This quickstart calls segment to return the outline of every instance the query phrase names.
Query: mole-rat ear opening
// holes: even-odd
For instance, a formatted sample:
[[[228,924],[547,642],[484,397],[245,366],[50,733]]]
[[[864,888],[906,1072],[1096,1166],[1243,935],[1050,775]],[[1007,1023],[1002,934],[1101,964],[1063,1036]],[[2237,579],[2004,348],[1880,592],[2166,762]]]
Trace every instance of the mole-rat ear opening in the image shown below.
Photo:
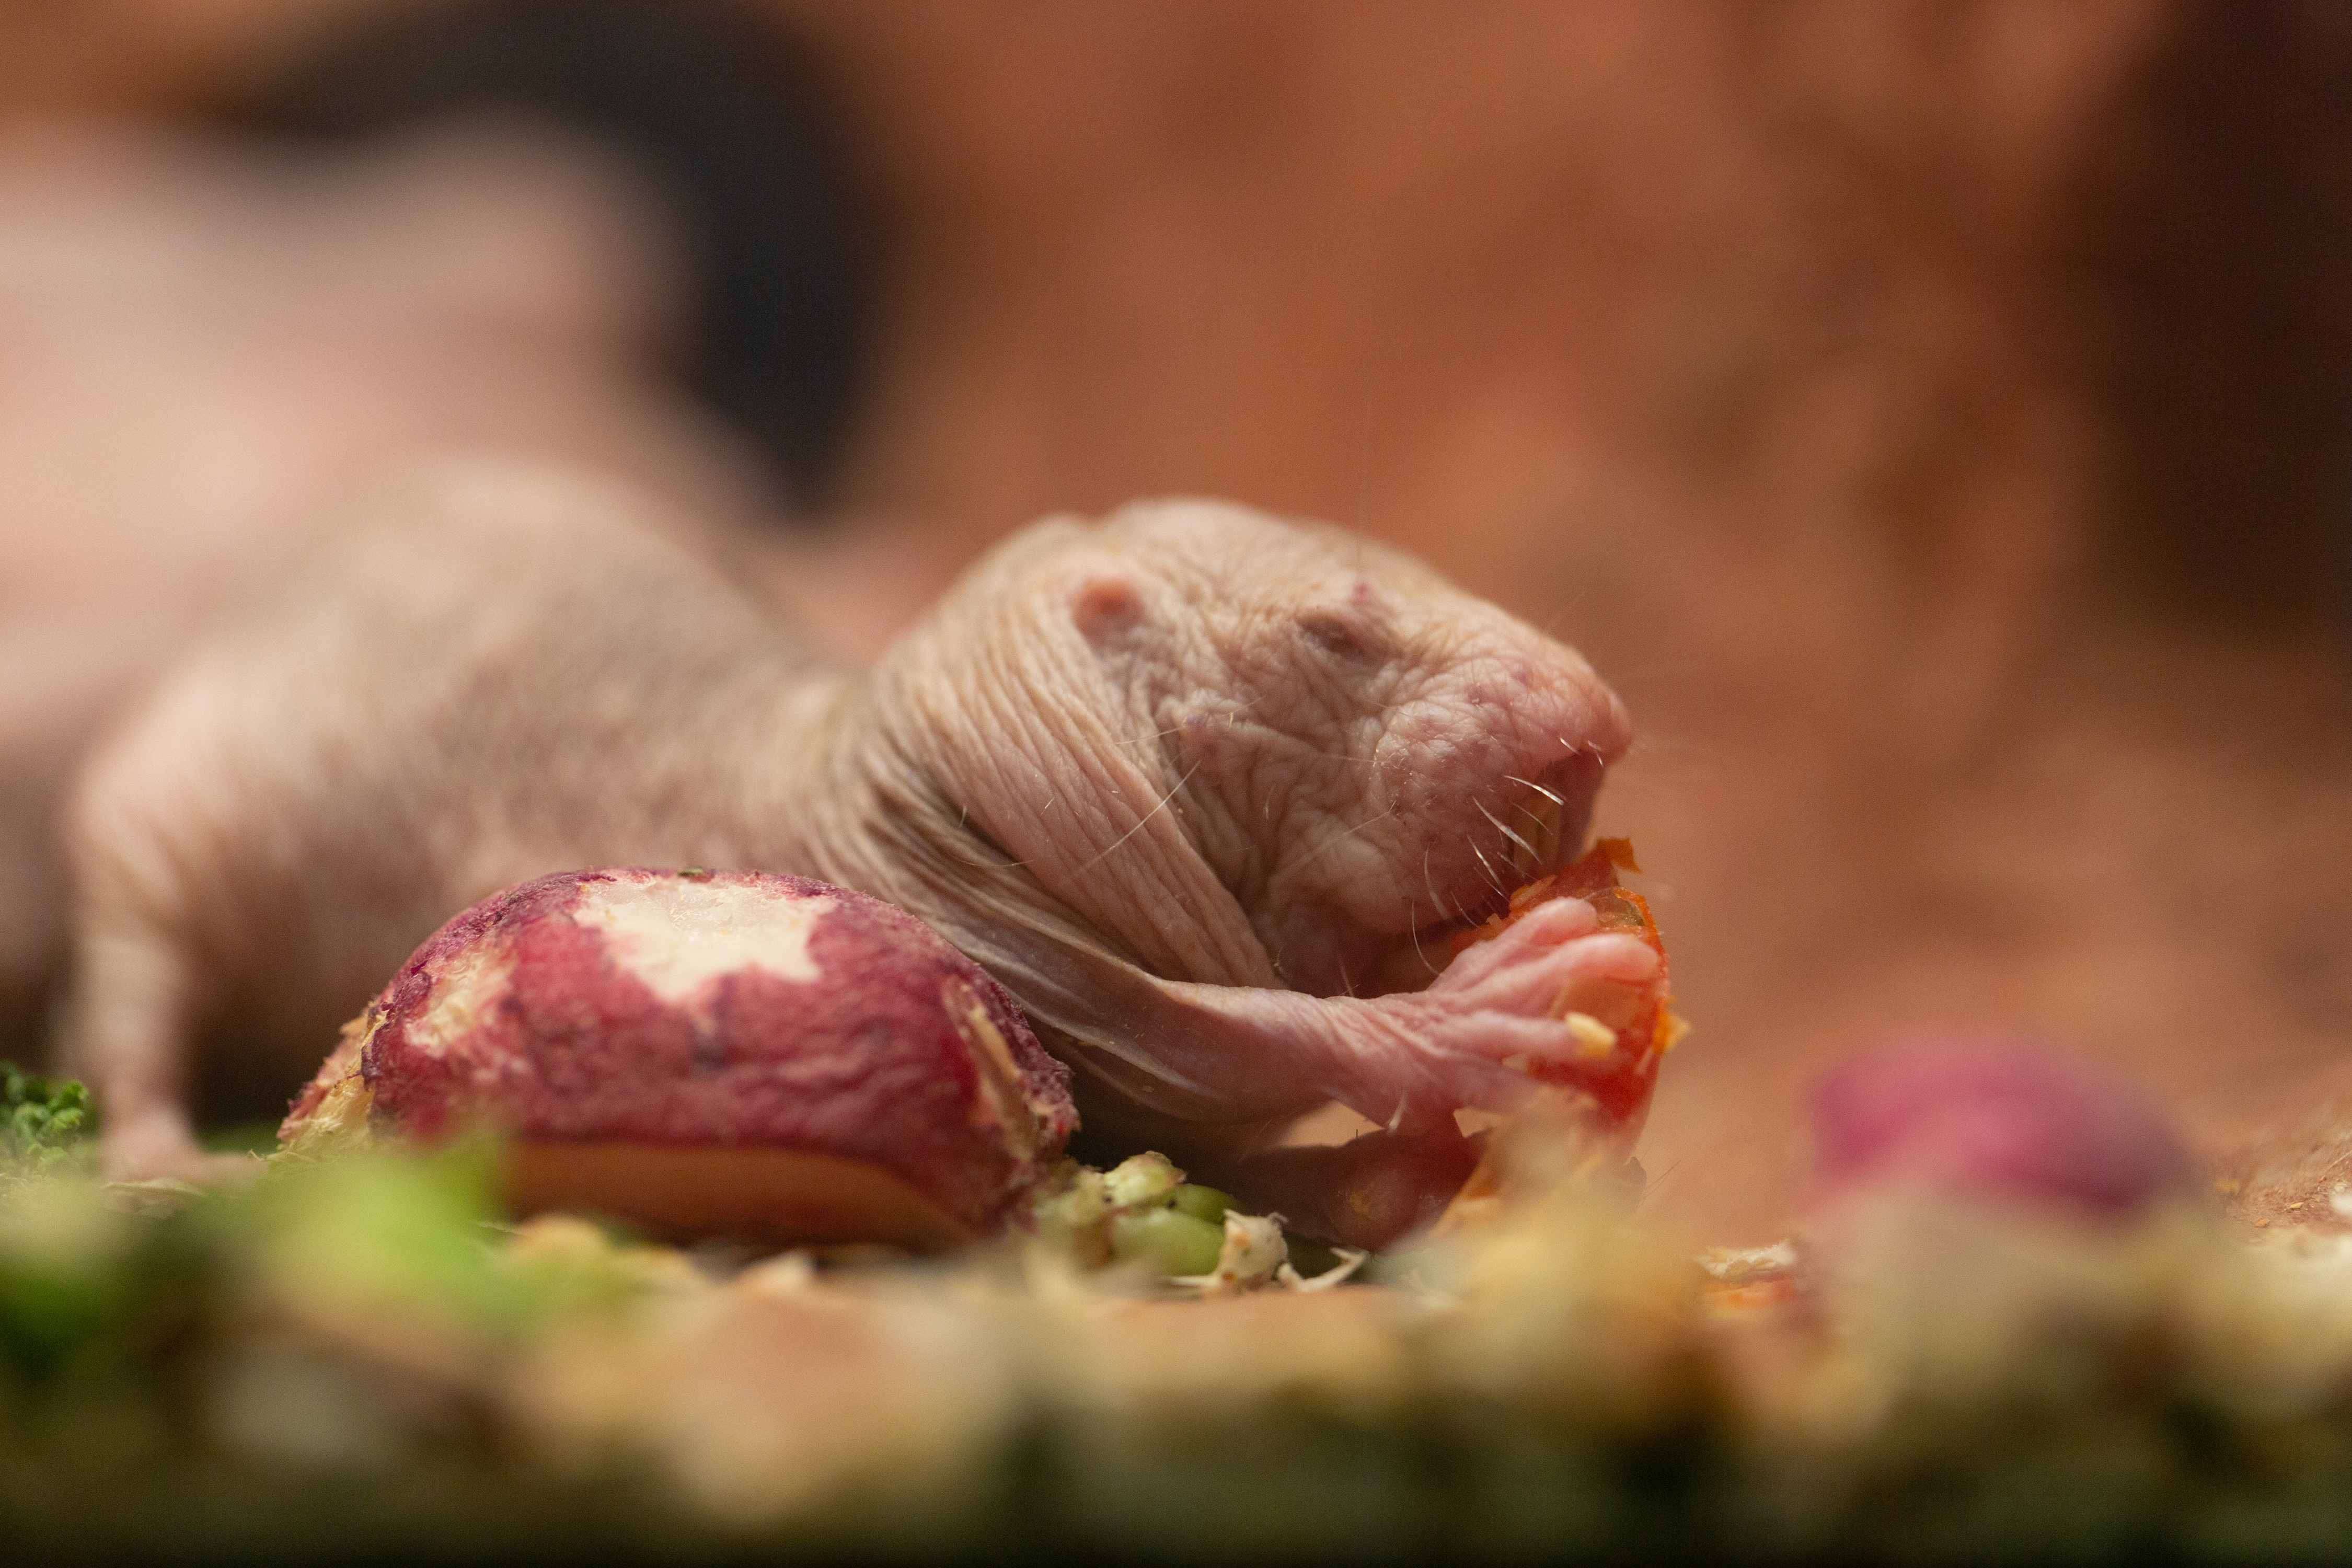
[[[1097,569],[1081,577],[1070,593],[1072,616],[1079,631],[1090,643],[1100,644],[1119,637],[1143,620],[1144,609],[1140,592],[1131,578],[1115,570]]]

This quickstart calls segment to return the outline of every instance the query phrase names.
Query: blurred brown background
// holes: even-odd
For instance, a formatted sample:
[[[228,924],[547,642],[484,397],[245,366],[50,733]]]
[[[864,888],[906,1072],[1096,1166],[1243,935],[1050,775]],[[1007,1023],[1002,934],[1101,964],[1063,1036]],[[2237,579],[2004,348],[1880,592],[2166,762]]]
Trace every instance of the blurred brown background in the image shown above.
[[[2207,0],[1792,0],[1784,4],[838,3],[783,0],[752,9],[326,0],[84,0],[0,15],[0,644],[11,651],[0,773],[13,805],[16,994],[49,962],[42,816],[75,749],[185,624],[299,529],[304,506],[359,468],[425,444],[495,440],[616,466],[761,540],[778,587],[845,643],[870,647],[983,542],[1034,515],[1173,491],[1221,494],[1386,535],[1585,649],[1631,701],[1644,737],[1604,797],[1601,826],[1636,837],[1696,1032],[1670,1063],[1644,1150],[1660,1220],[1723,1239],[1775,1233],[1799,1182],[1801,1087],[1825,1059],[1885,1031],[1945,1023],[2023,1028],[2129,1065],[2179,1103],[2219,1160],[2352,1088],[2352,732],[2346,700],[2352,520],[2352,5]],[[373,82],[534,71],[531,41],[713,14],[778,47],[719,50],[752,119],[770,79],[842,196],[726,251],[676,172],[602,122],[562,134],[446,131]],[[694,122],[730,211],[761,210],[761,157],[724,119]],[[792,236],[835,222],[848,238],[791,278]],[[789,358],[815,368],[786,386],[751,374]]]

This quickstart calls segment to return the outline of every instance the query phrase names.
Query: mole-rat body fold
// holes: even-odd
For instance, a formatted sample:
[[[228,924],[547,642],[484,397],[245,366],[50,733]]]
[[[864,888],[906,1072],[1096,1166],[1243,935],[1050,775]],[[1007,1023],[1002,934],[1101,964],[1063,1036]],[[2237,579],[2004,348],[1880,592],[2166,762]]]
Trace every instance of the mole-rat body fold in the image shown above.
[[[474,459],[412,469],[368,493],[292,582],[192,651],[90,761],[71,802],[79,1063],[104,1099],[108,1163],[126,1175],[201,1169],[185,1106],[193,1061],[233,1048],[291,1089],[412,947],[457,908],[532,875],[592,865],[748,867],[811,876],[886,898],[924,919],[999,976],[1078,1076],[1085,1117],[1182,1150],[1335,1100],[1391,1126],[1435,1127],[1462,1106],[1507,1107],[1527,1089],[1510,1058],[1573,1059],[1561,1002],[1601,1016],[1654,970],[1655,956],[1566,900],[1435,976],[1409,955],[1578,848],[1602,772],[1630,737],[1622,708],[1577,655],[1385,547],[1202,500],[1136,503],[1098,522],[1035,523],[984,557],[867,672],[829,658],[666,527],[649,501],[578,475]]]

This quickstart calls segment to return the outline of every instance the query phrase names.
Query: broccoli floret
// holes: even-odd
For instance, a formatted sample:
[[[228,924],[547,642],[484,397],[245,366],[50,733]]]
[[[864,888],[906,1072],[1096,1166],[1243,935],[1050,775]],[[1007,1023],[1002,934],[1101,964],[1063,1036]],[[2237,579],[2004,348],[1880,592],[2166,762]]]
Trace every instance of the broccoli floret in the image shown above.
[[[49,1079],[22,1071],[12,1063],[0,1062],[0,1164],[25,1170],[40,1170],[68,1158],[78,1143],[95,1130],[96,1120],[85,1084],[73,1079]]]

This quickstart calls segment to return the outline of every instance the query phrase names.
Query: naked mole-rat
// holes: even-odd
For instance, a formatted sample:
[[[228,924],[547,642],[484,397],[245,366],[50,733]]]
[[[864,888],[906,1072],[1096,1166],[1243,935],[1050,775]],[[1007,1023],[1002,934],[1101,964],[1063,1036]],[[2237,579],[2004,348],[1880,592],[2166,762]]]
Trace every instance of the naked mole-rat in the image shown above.
[[[800,873],[878,895],[926,919],[1011,988],[1050,1047],[1073,1064],[1087,1127],[1212,1161],[1222,1139],[1334,1099],[1391,1128],[1448,1128],[1457,1107],[1508,1105],[1528,1082],[1508,1058],[1576,1059],[1560,1001],[1604,1017],[1655,972],[1656,955],[1571,899],[1550,903],[1417,989],[1369,994],[1440,929],[1497,909],[1509,889],[1578,850],[1602,773],[1631,736],[1623,708],[1578,655],[1388,547],[1216,502],[1169,500],[1030,526],[987,554],[868,671],[834,662],[661,527],[649,500],[567,472],[478,459],[415,468],[369,493],[303,571],[191,652],[89,762],[70,805],[79,1065],[102,1098],[108,1166],[124,1174],[198,1168],[184,1098],[199,1051],[261,1052],[292,1091],[410,950],[451,913],[500,887],[555,869],[614,864],[740,866]]]

